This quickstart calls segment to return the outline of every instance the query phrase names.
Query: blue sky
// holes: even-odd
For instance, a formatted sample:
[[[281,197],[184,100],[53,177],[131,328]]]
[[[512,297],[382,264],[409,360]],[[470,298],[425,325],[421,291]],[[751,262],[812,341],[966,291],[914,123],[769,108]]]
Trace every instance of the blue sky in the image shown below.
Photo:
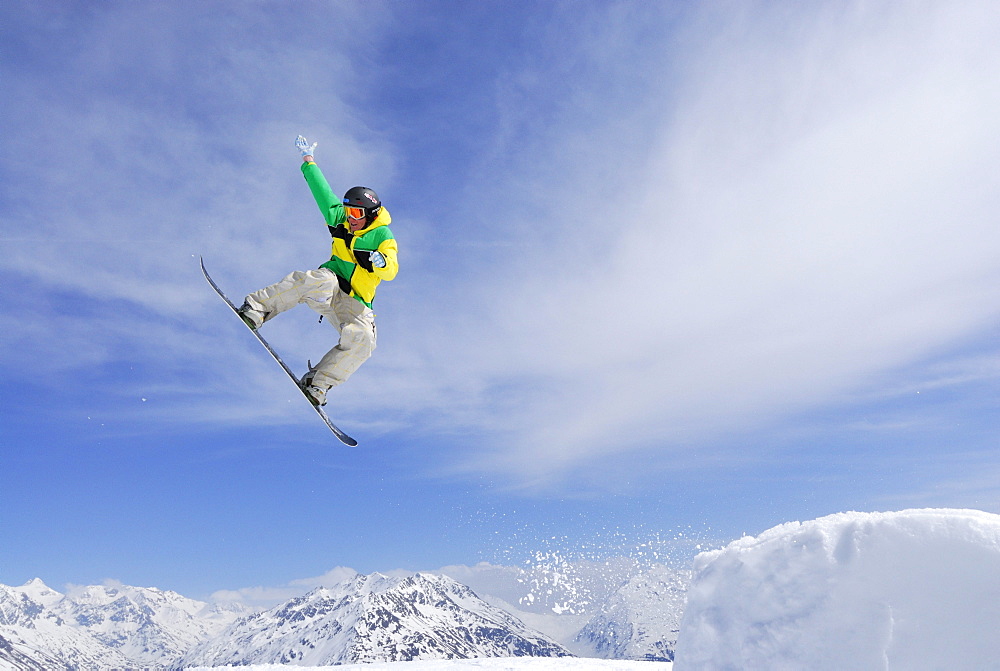
[[[4,433],[0,482],[0,584],[20,584],[36,575],[55,587],[113,579],[205,598],[216,591],[287,586],[345,565],[364,572],[529,560],[540,551],[578,554],[690,553],[689,537],[722,541],[784,522],[846,511],[958,506],[1000,513],[1000,352],[996,337],[1000,307],[1000,10],[991,2],[105,2],[12,2],[0,9],[3,138],[0,142],[0,264],[4,320],[0,386]],[[299,132],[319,143],[315,157],[336,190],[363,183],[376,189],[392,213],[402,271],[376,298],[380,348],[349,384],[332,393],[328,411],[363,447],[342,448],[201,279],[199,255],[234,301],[294,269],[314,268],[328,256],[329,238],[302,179],[292,142]],[[262,331],[296,370],[328,349],[333,332],[303,306]]]

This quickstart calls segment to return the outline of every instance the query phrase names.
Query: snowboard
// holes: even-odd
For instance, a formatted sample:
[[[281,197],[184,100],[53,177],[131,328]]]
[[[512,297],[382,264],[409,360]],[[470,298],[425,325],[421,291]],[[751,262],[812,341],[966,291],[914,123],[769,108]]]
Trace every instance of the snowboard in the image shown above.
[[[357,446],[357,441],[339,428],[333,423],[322,408],[311,401],[300,384],[300,380],[283,361],[267,341],[254,329],[249,327],[239,315],[238,309],[219,287],[209,274],[201,258],[201,268],[206,279],[215,291],[225,302],[236,316],[240,323],[247,327],[293,382],[304,399],[316,412],[327,426],[342,443],[349,446]]]

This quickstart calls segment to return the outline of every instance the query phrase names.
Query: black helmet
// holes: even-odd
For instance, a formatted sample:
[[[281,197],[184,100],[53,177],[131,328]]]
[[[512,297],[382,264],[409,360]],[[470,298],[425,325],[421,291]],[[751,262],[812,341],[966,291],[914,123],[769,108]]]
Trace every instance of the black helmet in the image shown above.
[[[381,203],[377,195],[372,189],[362,186],[355,186],[348,190],[344,195],[343,202],[344,206],[360,207],[364,209],[366,213],[366,224],[371,224],[378,215],[381,209]]]

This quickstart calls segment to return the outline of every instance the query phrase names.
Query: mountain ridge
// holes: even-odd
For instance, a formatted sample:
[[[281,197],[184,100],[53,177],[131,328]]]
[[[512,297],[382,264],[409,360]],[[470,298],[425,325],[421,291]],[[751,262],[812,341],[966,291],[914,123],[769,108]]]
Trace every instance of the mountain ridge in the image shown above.
[[[418,573],[401,576],[356,573],[332,585],[318,588],[265,610],[253,611],[244,606],[205,603],[157,588],[133,587],[110,581],[104,585],[70,586],[64,595],[35,578],[18,587],[0,586],[0,666],[21,671],[120,668],[176,669],[185,666],[228,663],[329,664],[424,659],[578,655],[625,659],[661,659],[672,650],[674,632],[662,630],[664,622],[681,617],[675,602],[665,604],[672,612],[656,615],[658,592],[643,600],[640,587],[610,583],[601,610],[590,607],[567,616],[564,597],[530,613],[489,594],[481,595],[467,585],[441,573]],[[643,642],[629,645],[620,632],[645,632]],[[614,645],[599,638],[611,631]],[[636,585],[657,585],[655,577]]]
[[[571,656],[565,648],[539,632],[534,632],[510,614],[486,603],[467,587],[447,577],[421,573],[396,579],[376,573],[356,576],[335,587],[317,589],[274,608],[239,619],[215,639],[203,643],[182,659],[184,665],[254,664],[267,663],[325,665],[366,662],[511,656]]]

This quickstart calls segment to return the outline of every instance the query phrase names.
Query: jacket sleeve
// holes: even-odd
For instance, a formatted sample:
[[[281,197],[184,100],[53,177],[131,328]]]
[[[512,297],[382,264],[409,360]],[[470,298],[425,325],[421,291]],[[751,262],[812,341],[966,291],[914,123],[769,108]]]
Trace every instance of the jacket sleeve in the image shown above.
[[[344,222],[346,218],[341,200],[335,195],[320,169],[314,162],[304,162],[300,168],[320,211],[323,215],[328,226],[335,227]]]
[[[394,238],[389,238],[381,242],[378,247],[378,251],[384,256],[386,263],[384,268],[373,267],[372,272],[381,280],[389,281],[395,278],[398,271],[397,244]]]
[[[373,275],[380,280],[393,280],[398,271],[397,245],[394,239],[390,237],[381,241],[376,249],[368,250],[357,248],[351,250],[358,265],[365,271]],[[377,252],[381,253],[385,261],[385,266],[380,268],[372,264],[371,255]]]

